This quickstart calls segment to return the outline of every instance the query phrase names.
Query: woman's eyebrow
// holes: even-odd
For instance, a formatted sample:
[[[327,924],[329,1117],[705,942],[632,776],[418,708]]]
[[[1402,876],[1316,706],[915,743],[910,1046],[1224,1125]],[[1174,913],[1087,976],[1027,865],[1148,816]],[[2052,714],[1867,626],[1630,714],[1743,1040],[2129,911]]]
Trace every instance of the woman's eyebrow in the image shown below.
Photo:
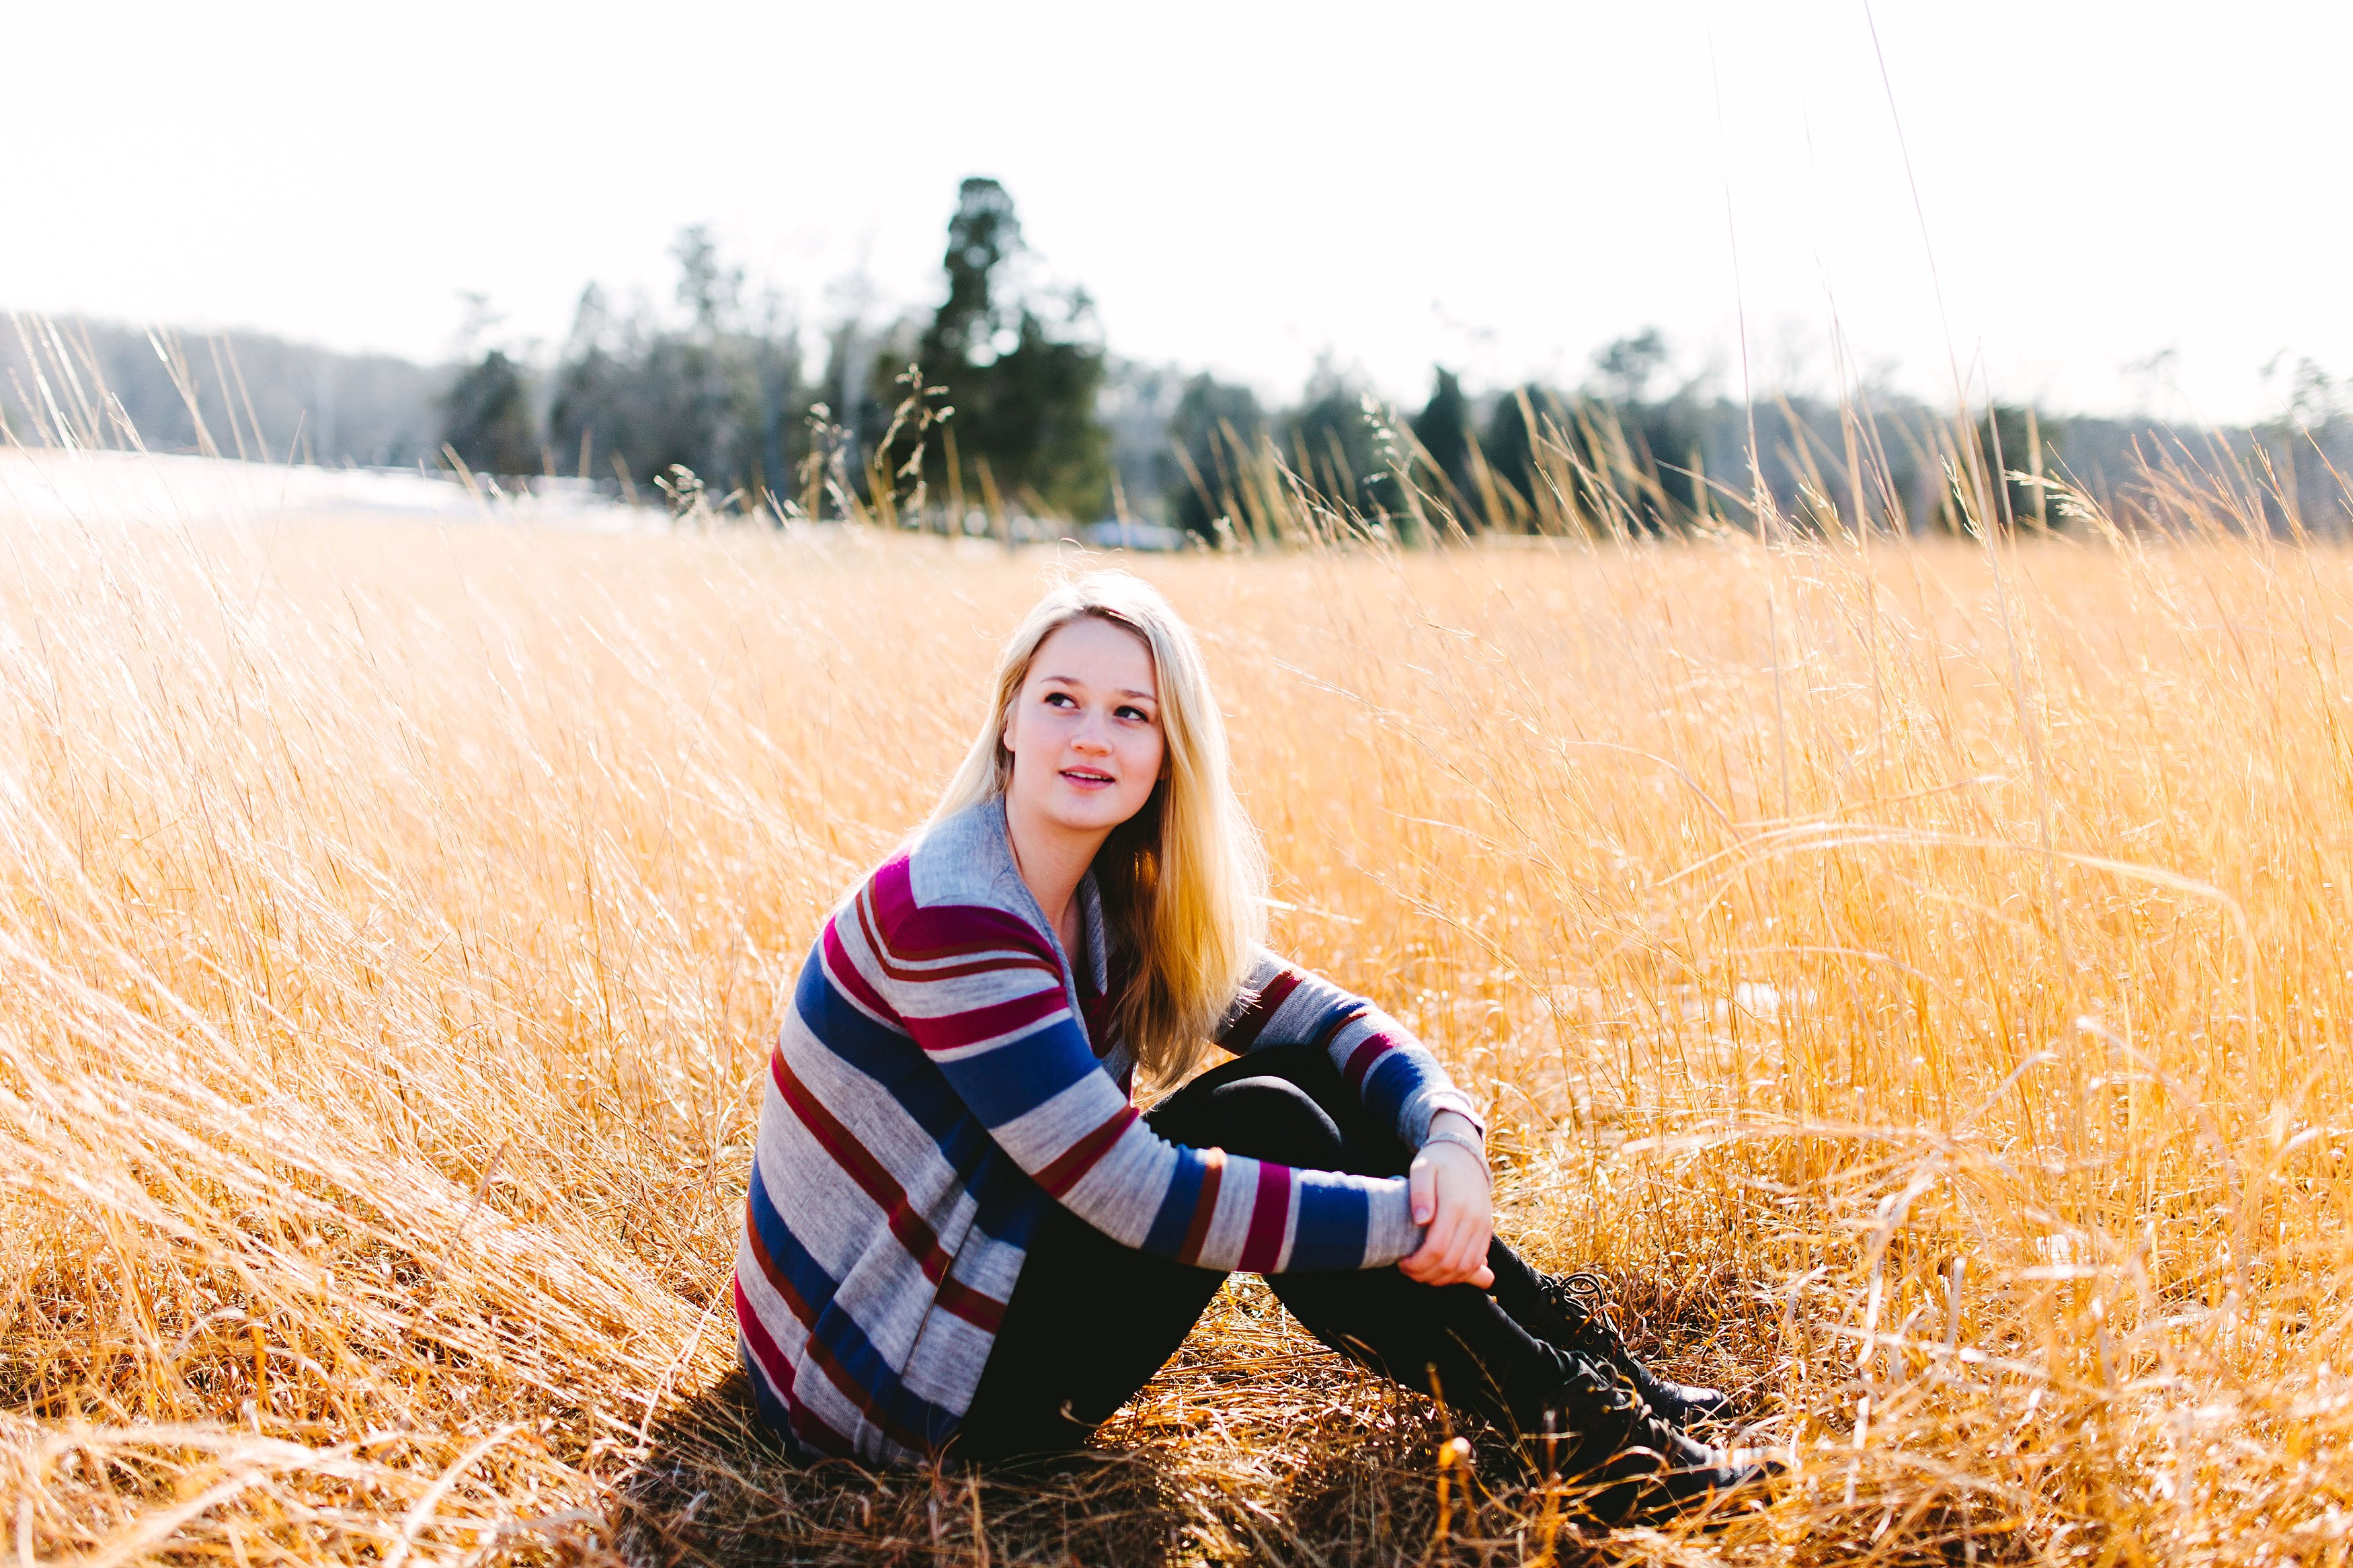
[[[1044,682],[1069,685],[1083,689],[1087,685],[1084,680],[1077,677],[1049,673],[1039,678]],[[1134,689],[1121,689],[1116,695],[1157,702],[1156,692]]]

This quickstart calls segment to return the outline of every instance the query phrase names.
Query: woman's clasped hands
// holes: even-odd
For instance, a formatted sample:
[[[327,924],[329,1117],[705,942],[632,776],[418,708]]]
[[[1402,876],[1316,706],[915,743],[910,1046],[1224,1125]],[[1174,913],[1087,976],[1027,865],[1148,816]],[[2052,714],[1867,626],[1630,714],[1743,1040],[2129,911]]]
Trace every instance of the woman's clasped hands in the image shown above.
[[[1434,1139],[1425,1142],[1408,1168],[1409,1197],[1414,1222],[1426,1227],[1422,1246],[1397,1266],[1409,1278],[1427,1285],[1471,1284],[1483,1289],[1494,1284],[1486,1256],[1493,1231],[1492,1184],[1483,1157],[1465,1142]],[[1475,1141],[1479,1131],[1469,1119],[1444,1110],[1433,1121],[1433,1131],[1449,1121]]]

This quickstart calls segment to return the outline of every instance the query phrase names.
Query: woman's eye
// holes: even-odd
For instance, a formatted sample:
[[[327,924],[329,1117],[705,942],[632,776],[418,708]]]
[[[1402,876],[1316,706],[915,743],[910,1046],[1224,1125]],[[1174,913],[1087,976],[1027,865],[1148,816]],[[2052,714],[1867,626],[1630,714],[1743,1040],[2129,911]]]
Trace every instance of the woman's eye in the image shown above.
[[[1124,706],[1117,710],[1117,716],[1124,719],[1149,723],[1151,715],[1131,706]]]
[[[1052,692],[1046,695],[1043,700],[1048,705],[1068,707],[1076,706],[1073,700],[1067,693]]]

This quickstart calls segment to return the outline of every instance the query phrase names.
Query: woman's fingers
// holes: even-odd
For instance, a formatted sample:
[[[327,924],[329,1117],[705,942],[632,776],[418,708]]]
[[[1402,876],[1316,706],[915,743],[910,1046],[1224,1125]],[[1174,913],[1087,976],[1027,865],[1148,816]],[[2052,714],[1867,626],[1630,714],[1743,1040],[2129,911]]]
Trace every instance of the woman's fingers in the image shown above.
[[[1421,1246],[1398,1267],[1419,1283],[1443,1285],[1468,1282],[1484,1289],[1493,1282],[1484,1258],[1492,1235],[1491,1198],[1484,1173],[1468,1158],[1454,1158],[1451,1145],[1439,1145],[1441,1160],[1427,1149],[1416,1156],[1409,1170],[1409,1199],[1415,1222],[1427,1227]]]
[[[1437,1183],[1437,1205],[1443,1217],[1451,1222],[1444,1228],[1450,1244],[1450,1260],[1466,1275],[1483,1258],[1492,1221],[1483,1173],[1468,1168],[1468,1161],[1451,1163]]]
[[[1441,1211],[1433,1220],[1420,1247],[1399,1265],[1400,1268],[1419,1282],[1436,1285],[1452,1282],[1451,1236],[1444,1228],[1449,1217]]]
[[[1483,1289],[1493,1285],[1493,1271],[1481,1258],[1474,1266],[1468,1266],[1451,1258],[1425,1259],[1419,1253],[1401,1262],[1398,1267],[1409,1277],[1421,1283],[1438,1286],[1469,1282]]]
[[[1422,1246],[1398,1267],[1412,1279],[1435,1286],[1468,1282],[1485,1288],[1493,1281],[1484,1259],[1493,1226],[1482,1184],[1466,1191],[1459,1173],[1437,1173],[1432,1182],[1431,1215]]]
[[[1443,1269],[1446,1253],[1444,1239],[1433,1222],[1426,1231],[1419,1247],[1399,1264],[1410,1276],[1424,1282],[1431,1282],[1431,1277]]]
[[[1435,1206],[1435,1173],[1433,1163],[1426,1154],[1417,1155],[1410,1164],[1408,1174],[1409,1205],[1414,1224],[1428,1226],[1433,1222]],[[1429,1248],[1429,1239],[1425,1237],[1423,1248],[1415,1255],[1419,1256]]]
[[[1449,1258],[1450,1270],[1457,1279],[1467,1279],[1483,1266],[1486,1242],[1482,1228],[1472,1215],[1464,1215],[1451,1243]]]
[[[1427,1258],[1419,1253],[1398,1265],[1399,1268],[1419,1283],[1439,1286],[1461,1282],[1470,1276],[1452,1269],[1444,1257],[1434,1256]]]
[[[1466,1221],[1459,1226],[1456,1235],[1451,1239],[1449,1257],[1450,1272],[1461,1279],[1466,1279],[1477,1268],[1483,1247],[1478,1244],[1474,1226]]]

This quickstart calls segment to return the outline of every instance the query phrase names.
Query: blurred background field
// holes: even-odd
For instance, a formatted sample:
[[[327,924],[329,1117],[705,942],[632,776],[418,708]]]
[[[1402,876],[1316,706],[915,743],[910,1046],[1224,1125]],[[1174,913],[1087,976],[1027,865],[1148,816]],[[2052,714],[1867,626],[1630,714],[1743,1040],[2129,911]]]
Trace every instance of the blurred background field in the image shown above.
[[[1549,1266],[1603,1269],[1638,1344],[1741,1393],[1744,1434],[1793,1466],[1755,1509],[1606,1537],[1488,1451],[1440,1481],[1444,1414],[1356,1376],[1239,1283],[1164,1377],[1107,1431],[1099,1471],[1033,1482],[792,1468],[743,1426],[725,1297],[763,1057],[792,970],[833,898],[920,818],[971,728],[995,642],[1071,551],[836,524],[600,531],[513,512],[405,518],[261,498],[195,524],[171,500],[92,505],[91,454],[17,453],[0,521],[0,1541],[24,1563],[932,1562],[2341,1562],[2347,1551],[2348,1249],[2345,914],[2353,878],[2353,747],[2345,731],[2353,572],[2338,550],[2274,531],[2238,483],[2147,480],[2132,531],[2076,494],[2065,532],[1925,539],[1842,528],[1837,501],[1747,531],[1695,517],[1662,539],[1601,507],[1593,531],[1400,549],[1295,485],[1275,487],[1264,547],[1134,559],[1199,628],[1233,721],[1245,794],[1271,848],[1282,942],[1412,1024],[1492,1109],[1505,1231]]]

